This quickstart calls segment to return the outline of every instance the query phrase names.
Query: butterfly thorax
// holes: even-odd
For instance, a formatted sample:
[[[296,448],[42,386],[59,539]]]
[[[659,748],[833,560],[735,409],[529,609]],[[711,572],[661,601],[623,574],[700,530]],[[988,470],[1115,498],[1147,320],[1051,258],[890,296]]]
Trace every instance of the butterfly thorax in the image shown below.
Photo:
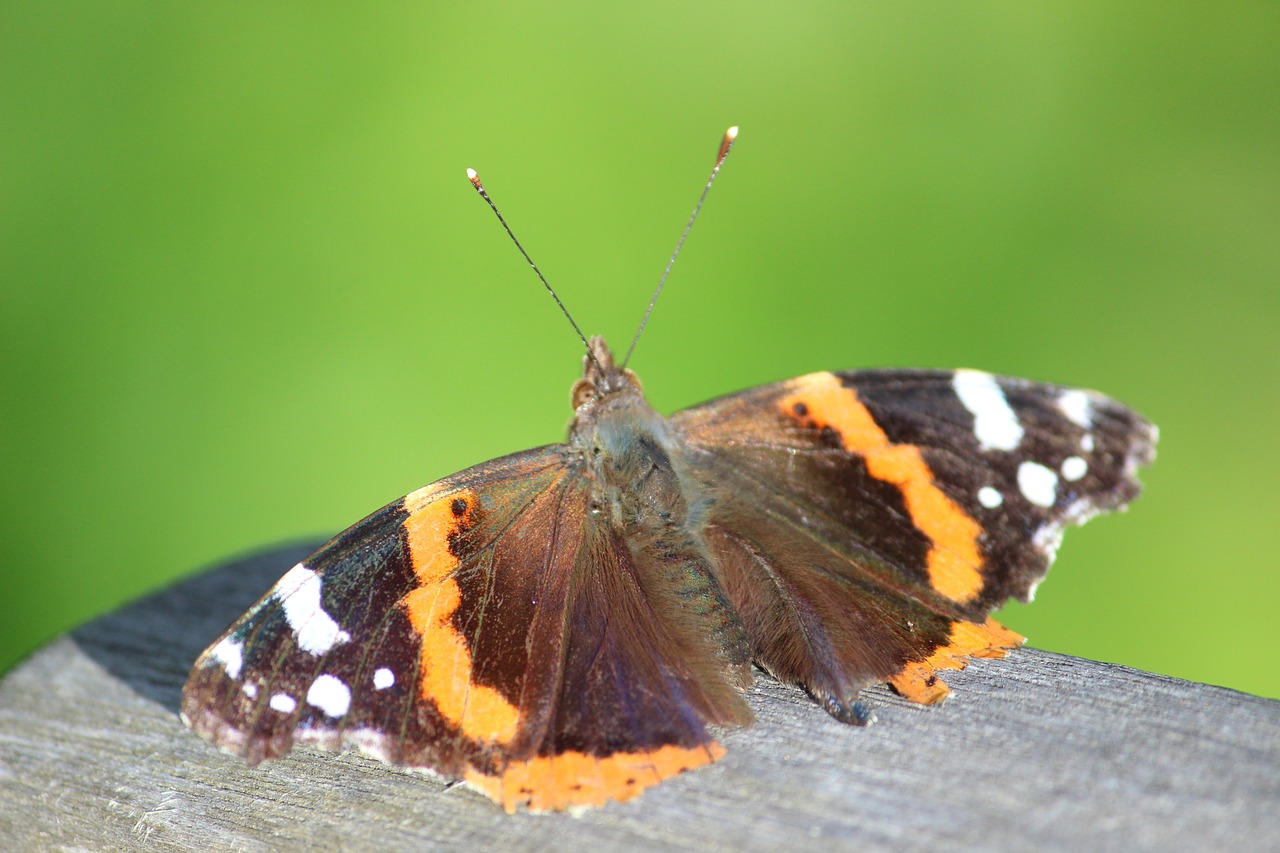
[[[591,353],[585,358],[583,378],[576,382],[572,392],[575,414],[569,428],[567,447],[574,467],[593,484],[592,510],[621,528],[631,529],[655,513],[664,521],[683,524],[690,498],[699,499],[688,491],[689,486],[677,471],[678,460],[672,458],[678,447],[667,421],[647,403],[639,381],[631,371],[614,364],[613,356],[602,337],[591,338]]]

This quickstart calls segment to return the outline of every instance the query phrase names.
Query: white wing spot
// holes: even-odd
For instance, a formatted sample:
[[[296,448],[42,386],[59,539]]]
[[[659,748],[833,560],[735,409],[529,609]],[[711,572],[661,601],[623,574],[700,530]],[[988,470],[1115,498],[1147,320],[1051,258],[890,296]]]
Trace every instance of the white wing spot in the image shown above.
[[[984,450],[998,449],[1007,451],[1016,449],[1024,436],[1024,430],[993,375],[975,370],[956,370],[952,382],[953,389],[963,405],[974,417],[973,433]]]
[[[1085,433],[1080,440],[1080,446],[1082,450],[1087,453],[1092,453],[1095,448],[1095,441],[1092,433]]]
[[[321,608],[321,580],[317,574],[299,563],[277,582],[274,595],[281,603],[288,623],[295,633],[296,640],[300,648],[314,655],[326,654],[337,643],[347,642],[351,637]]]
[[[297,705],[296,700],[287,694],[280,693],[273,695],[269,701],[269,706],[276,711],[287,714],[291,713],[295,710]]]
[[[1074,482],[1084,477],[1088,470],[1088,463],[1082,458],[1078,456],[1070,456],[1064,460],[1061,466],[1061,470],[1062,476],[1065,480]]]
[[[211,658],[221,664],[230,679],[239,679],[243,662],[243,645],[232,637],[228,636],[215,645],[210,652]]]
[[[980,503],[986,508],[991,509],[998,507],[1003,503],[1003,496],[998,490],[990,486],[984,486],[978,492],[978,498]]]
[[[339,718],[345,715],[350,707],[351,697],[351,692],[345,683],[335,676],[328,674],[322,674],[314,680],[308,691],[306,700],[309,704],[318,708],[330,717]]]
[[[256,698],[258,691],[258,685],[250,681],[247,681],[242,684],[242,691],[250,698]]]
[[[1036,462],[1026,461],[1020,465],[1017,474],[1017,480],[1020,491],[1027,500],[1034,504],[1045,507],[1051,507],[1055,504],[1058,481],[1058,475],[1048,468]]]
[[[376,670],[373,675],[373,684],[375,689],[382,690],[391,687],[395,682],[395,676],[391,669],[385,667],[381,667]]]
[[[1058,407],[1069,420],[1086,430],[1092,428],[1092,409],[1089,396],[1086,392],[1076,389],[1072,389],[1062,392],[1057,401]]]

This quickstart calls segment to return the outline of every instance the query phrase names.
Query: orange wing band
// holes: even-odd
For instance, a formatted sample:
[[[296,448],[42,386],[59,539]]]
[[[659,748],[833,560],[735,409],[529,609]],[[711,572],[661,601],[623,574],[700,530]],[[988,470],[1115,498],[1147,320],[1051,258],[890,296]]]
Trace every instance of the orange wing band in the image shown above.
[[[911,663],[887,681],[894,690],[909,701],[925,704],[934,704],[946,697],[951,690],[935,673],[939,670],[962,670],[971,658],[1002,658],[1024,642],[1024,637],[989,619],[981,625],[967,622],[952,623],[948,644],[940,647],[927,659]]]
[[[498,802],[510,814],[523,804],[531,811],[555,811],[590,806],[602,806],[610,800],[625,801],[667,778],[720,759],[726,752],[719,743],[709,742],[705,746],[688,748],[670,745],[649,751],[625,753],[596,757],[573,751],[529,760],[512,762],[498,775],[487,775],[473,769],[466,774],[465,781]]]
[[[422,636],[419,684],[420,695],[435,704],[444,718],[459,728],[468,739],[483,743],[507,744],[513,739],[519,723],[519,711],[492,687],[472,683],[472,660],[467,639],[456,630],[452,619],[461,601],[460,587],[452,575],[460,563],[449,548],[449,535],[464,526],[475,509],[476,496],[468,490],[435,493],[428,487],[407,497],[404,505],[410,514],[405,523],[413,567],[421,585],[405,596],[402,602],[413,628]]]
[[[797,411],[805,411],[803,418],[817,428],[828,427],[840,433],[846,450],[863,456],[869,473],[877,479],[894,485],[901,491],[913,524],[932,541],[926,564],[931,584],[937,592],[959,603],[968,603],[978,596],[984,584],[981,568],[984,561],[979,545],[981,526],[936,486],[932,472],[916,446],[892,443],[852,388],[845,387],[833,373],[817,373],[789,382],[794,391],[779,401],[783,414],[792,419],[798,418]]]

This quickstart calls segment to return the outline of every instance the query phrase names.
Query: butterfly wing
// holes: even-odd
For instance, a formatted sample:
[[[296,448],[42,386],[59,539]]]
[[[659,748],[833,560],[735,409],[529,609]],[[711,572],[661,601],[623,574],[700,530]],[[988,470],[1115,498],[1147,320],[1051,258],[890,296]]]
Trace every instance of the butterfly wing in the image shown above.
[[[351,745],[390,763],[431,770],[477,787],[508,808],[554,809],[626,799],[663,778],[717,759],[724,751],[707,733],[706,724],[743,722],[751,716],[735,690],[708,688],[698,663],[710,655],[670,614],[681,606],[671,591],[653,587],[653,562],[671,558],[629,548],[617,530],[590,512],[588,483],[571,469],[563,445],[526,452],[476,467],[412,493],[347,530],[289,572],[197,660],[183,694],[182,714],[194,730],[252,763],[286,753],[295,741],[333,749]]]
[[[1048,569],[1066,526],[1123,506],[1138,495],[1137,468],[1153,459],[1156,429],[1137,414],[1098,393],[968,371],[885,371],[815,374],[733,395],[678,413],[671,419],[687,448],[686,464],[718,497],[705,525],[705,537],[728,597],[741,614],[757,661],[786,681],[803,685],[834,715],[849,722],[864,722],[870,715],[855,699],[863,686],[886,680],[908,699],[929,703],[949,692],[934,672],[963,666],[969,656],[1002,656],[1023,640],[986,616],[1010,597],[1027,600]]]

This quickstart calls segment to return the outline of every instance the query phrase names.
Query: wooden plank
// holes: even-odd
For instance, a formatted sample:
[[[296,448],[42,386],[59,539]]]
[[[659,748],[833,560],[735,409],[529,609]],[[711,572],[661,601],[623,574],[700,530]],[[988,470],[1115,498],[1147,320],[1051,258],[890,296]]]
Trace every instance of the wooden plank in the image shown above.
[[[312,546],[269,552],[210,571],[88,624],[36,653],[0,682],[0,847],[7,849],[100,849],[597,850],[627,847],[666,850],[773,850],[813,845],[826,849],[1225,849],[1280,850],[1280,702],[1115,666],[1025,648],[1004,661],[982,661],[947,677],[956,693],[942,708],[917,708],[880,689],[869,695],[879,721],[865,730],[837,724],[801,693],[762,675],[750,699],[760,719],[754,727],[723,734],[729,754],[722,762],[661,784],[636,800],[582,815],[507,815],[475,792],[355,756],[302,751],[251,770],[188,733],[176,717],[179,696],[189,666],[202,647]]]

